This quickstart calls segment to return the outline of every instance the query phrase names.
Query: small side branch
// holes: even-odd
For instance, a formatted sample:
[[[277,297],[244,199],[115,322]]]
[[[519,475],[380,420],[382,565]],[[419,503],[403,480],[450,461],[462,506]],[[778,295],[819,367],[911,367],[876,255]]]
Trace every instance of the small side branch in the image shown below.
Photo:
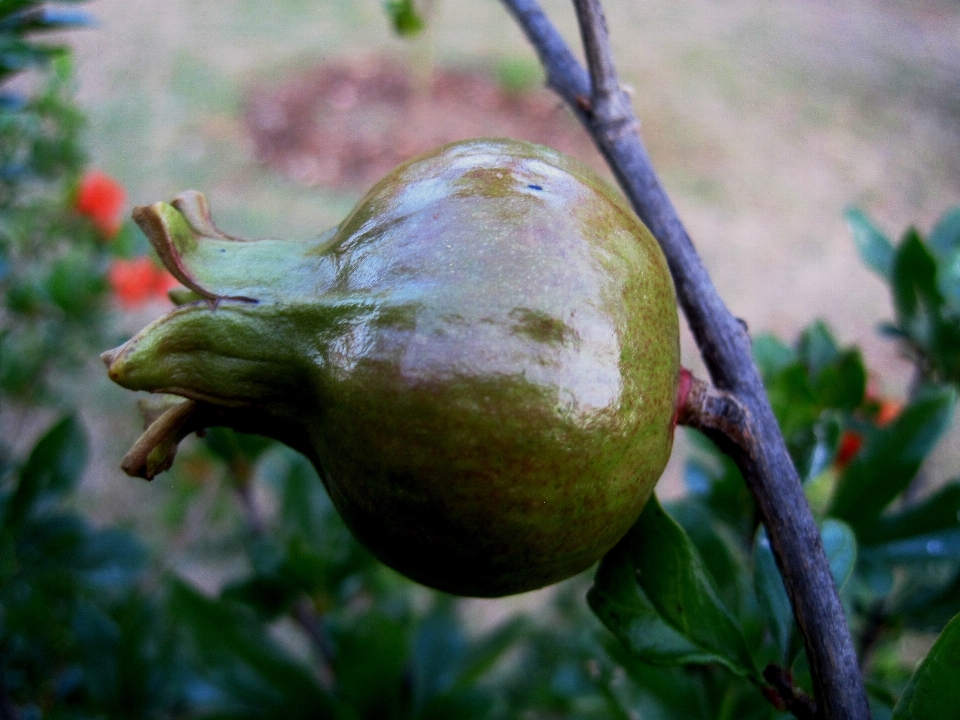
[[[588,61],[591,89],[588,106],[583,109],[592,115],[595,125],[602,128],[606,134],[617,134],[636,130],[637,121],[631,107],[629,98],[620,85],[617,74],[605,17],[598,0],[579,0],[574,3],[580,25],[582,41]]]
[[[735,396],[728,392],[716,389],[707,383],[695,377],[687,369],[682,369],[676,419],[676,424],[690,427],[702,431],[710,437],[718,433],[743,451],[747,451],[753,442],[751,432],[748,412]]]

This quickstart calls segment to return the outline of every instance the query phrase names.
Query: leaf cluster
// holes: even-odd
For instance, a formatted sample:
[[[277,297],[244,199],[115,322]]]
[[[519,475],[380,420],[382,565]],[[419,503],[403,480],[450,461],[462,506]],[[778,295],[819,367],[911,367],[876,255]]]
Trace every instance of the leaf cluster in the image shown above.
[[[917,382],[960,383],[960,206],[944,214],[926,238],[915,228],[909,228],[896,246],[860,209],[847,210],[846,218],[863,261],[890,285],[895,314],[894,321],[881,325],[881,332],[899,341],[904,353],[917,364]]]

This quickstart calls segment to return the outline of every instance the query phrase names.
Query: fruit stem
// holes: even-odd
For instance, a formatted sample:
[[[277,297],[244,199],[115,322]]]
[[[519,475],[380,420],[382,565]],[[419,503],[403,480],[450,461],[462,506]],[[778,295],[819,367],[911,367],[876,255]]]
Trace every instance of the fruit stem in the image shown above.
[[[748,449],[750,444],[748,412],[741,402],[732,394],[718,389],[694,376],[688,369],[682,367],[678,384],[677,404],[673,424],[687,426],[700,430],[713,437],[717,432],[743,449]]]

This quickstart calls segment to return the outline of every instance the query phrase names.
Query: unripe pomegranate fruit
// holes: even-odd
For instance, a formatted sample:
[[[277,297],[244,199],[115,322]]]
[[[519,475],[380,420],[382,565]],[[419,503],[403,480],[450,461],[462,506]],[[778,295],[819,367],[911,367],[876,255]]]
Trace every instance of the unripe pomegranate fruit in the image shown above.
[[[105,356],[111,378],[126,388],[189,397],[223,424],[277,437],[307,454],[316,466],[336,507],[359,540],[386,564],[423,584],[462,595],[497,596],[539,588],[589,568],[625,534],[650,496],[670,454],[679,368],[678,322],[671,276],[656,241],[618,194],[586,167],[548,148],[504,139],[456,143],[405,163],[373,187],[340,225],[314,241],[239,240],[214,228],[201,195],[192,192],[134,213],[170,271],[196,295]],[[158,431],[152,441],[162,450],[172,443]]]

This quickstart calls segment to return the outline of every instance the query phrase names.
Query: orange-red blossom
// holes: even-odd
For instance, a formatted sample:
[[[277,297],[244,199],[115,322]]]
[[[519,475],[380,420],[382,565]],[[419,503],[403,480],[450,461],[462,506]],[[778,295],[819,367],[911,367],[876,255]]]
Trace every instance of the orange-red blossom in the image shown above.
[[[864,441],[861,434],[853,430],[845,430],[841,437],[835,461],[835,465],[838,470],[843,470],[852,460],[862,447]],[[889,399],[880,399],[878,412],[874,418],[874,422],[879,428],[887,425],[897,417],[903,408],[903,402]]]
[[[77,212],[89,218],[93,224],[105,239],[112,239],[120,229],[126,198],[126,191],[116,180],[99,170],[91,170],[83,176],[78,187],[74,205]]]
[[[167,292],[179,284],[172,275],[158,266],[148,257],[140,257],[131,260],[119,259],[113,260],[108,270],[107,276],[114,296],[123,308],[134,309],[152,300],[166,298]]]

